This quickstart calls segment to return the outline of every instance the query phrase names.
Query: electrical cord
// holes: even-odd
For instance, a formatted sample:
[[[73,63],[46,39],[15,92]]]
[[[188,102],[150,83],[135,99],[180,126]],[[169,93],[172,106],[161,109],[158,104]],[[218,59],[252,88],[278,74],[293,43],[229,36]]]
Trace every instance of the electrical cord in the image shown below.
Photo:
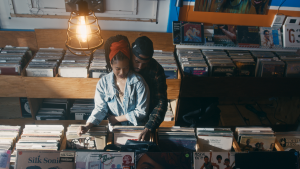
[[[284,0],[280,5],[278,8],[277,14],[280,14],[285,15],[281,13],[279,13],[279,10],[283,4],[286,0]]]

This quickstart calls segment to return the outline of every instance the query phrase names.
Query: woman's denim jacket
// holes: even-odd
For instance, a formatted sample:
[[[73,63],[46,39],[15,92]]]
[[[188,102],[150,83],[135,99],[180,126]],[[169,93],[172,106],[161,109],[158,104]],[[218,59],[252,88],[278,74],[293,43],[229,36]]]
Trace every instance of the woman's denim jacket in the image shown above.
[[[95,107],[90,116],[87,122],[93,123],[94,125],[98,125],[105,117],[109,111],[115,116],[126,115],[127,122],[122,122],[121,125],[144,125],[145,123],[146,115],[149,108],[150,98],[150,94],[148,86],[142,76],[132,71],[128,72],[124,95],[123,105],[120,101],[119,97],[117,97],[118,91],[115,83],[114,76],[113,72],[111,72],[105,76],[100,79],[97,84],[96,89],[94,101],[95,101]]]

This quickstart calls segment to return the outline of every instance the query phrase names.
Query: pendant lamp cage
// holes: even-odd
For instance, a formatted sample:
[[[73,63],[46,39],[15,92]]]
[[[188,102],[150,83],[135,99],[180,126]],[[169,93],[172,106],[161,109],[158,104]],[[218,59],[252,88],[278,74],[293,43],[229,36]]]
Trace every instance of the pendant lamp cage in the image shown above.
[[[65,43],[66,47],[68,48],[70,52],[76,55],[83,56],[88,56],[95,52],[103,43],[103,40],[101,36],[101,31],[100,26],[99,26],[97,17],[96,17],[94,12],[88,9],[88,5],[86,1],[80,0],[76,5],[76,10],[77,11],[71,12],[69,20],[68,19],[67,39]]]

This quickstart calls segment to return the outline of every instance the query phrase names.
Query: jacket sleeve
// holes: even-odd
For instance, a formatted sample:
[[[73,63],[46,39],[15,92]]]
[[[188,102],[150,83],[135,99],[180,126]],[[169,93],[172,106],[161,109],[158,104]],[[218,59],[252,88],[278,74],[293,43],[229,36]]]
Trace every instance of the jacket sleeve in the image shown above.
[[[136,98],[135,96],[136,102],[136,106],[134,110],[127,113],[126,114],[126,119],[135,125],[135,126],[138,125],[138,121],[142,121],[145,118],[149,108],[150,98],[150,94],[148,86],[142,78],[141,80],[138,84],[136,90]]]
[[[149,118],[149,119],[145,126],[145,128],[151,129],[152,132],[154,132],[160,125],[164,120],[164,119],[167,109],[168,102],[167,97],[167,91],[166,78],[164,72],[165,71],[161,68],[157,73],[156,78],[155,76],[156,82],[155,80],[156,84],[154,85],[152,85],[156,88],[152,94],[154,95],[154,108],[151,113],[150,111]]]
[[[104,81],[102,77],[97,84],[95,94],[94,100],[95,104],[95,107],[92,112],[90,116],[87,121],[95,125],[99,125],[102,120],[104,119],[108,112],[108,108],[107,101],[105,101],[104,83]]]

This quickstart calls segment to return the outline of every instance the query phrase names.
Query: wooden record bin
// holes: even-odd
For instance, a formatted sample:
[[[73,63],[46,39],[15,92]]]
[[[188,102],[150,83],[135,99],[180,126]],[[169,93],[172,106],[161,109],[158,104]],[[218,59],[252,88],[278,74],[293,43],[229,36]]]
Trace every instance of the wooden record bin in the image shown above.
[[[78,78],[50,77],[27,77],[25,68],[24,68],[21,76],[0,75],[0,97],[28,97],[30,108],[33,116],[33,120],[35,120],[35,116],[41,105],[43,98],[57,98],[80,99],[93,99],[96,89],[96,85],[99,80],[98,78]],[[66,49],[65,45],[65,41],[67,37],[65,29],[37,29],[31,32],[16,31],[0,31],[0,47],[5,47],[6,45],[19,46],[29,46],[31,50],[35,53],[37,52],[39,48],[46,48],[50,47]],[[141,36],[148,36],[153,42],[155,50],[169,51],[173,52],[175,47],[172,43],[172,33],[166,33],[144,32],[122,31],[100,31],[105,43],[108,38],[119,34],[127,36],[130,43],[133,43],[135,39]],[[175,100],[172,105],[175,121],[165,121],[160,125],[165,127],[174,126],[177,118],[177,113],[179,102],[179,97],[181,81],[181,74],[178,70],[178,79],[167,79],[167,92],[169,100]],[[55,121],[52,123],[56,124],[61,123],[61,121]],[[103,44],[100,48],[104,48]]]

